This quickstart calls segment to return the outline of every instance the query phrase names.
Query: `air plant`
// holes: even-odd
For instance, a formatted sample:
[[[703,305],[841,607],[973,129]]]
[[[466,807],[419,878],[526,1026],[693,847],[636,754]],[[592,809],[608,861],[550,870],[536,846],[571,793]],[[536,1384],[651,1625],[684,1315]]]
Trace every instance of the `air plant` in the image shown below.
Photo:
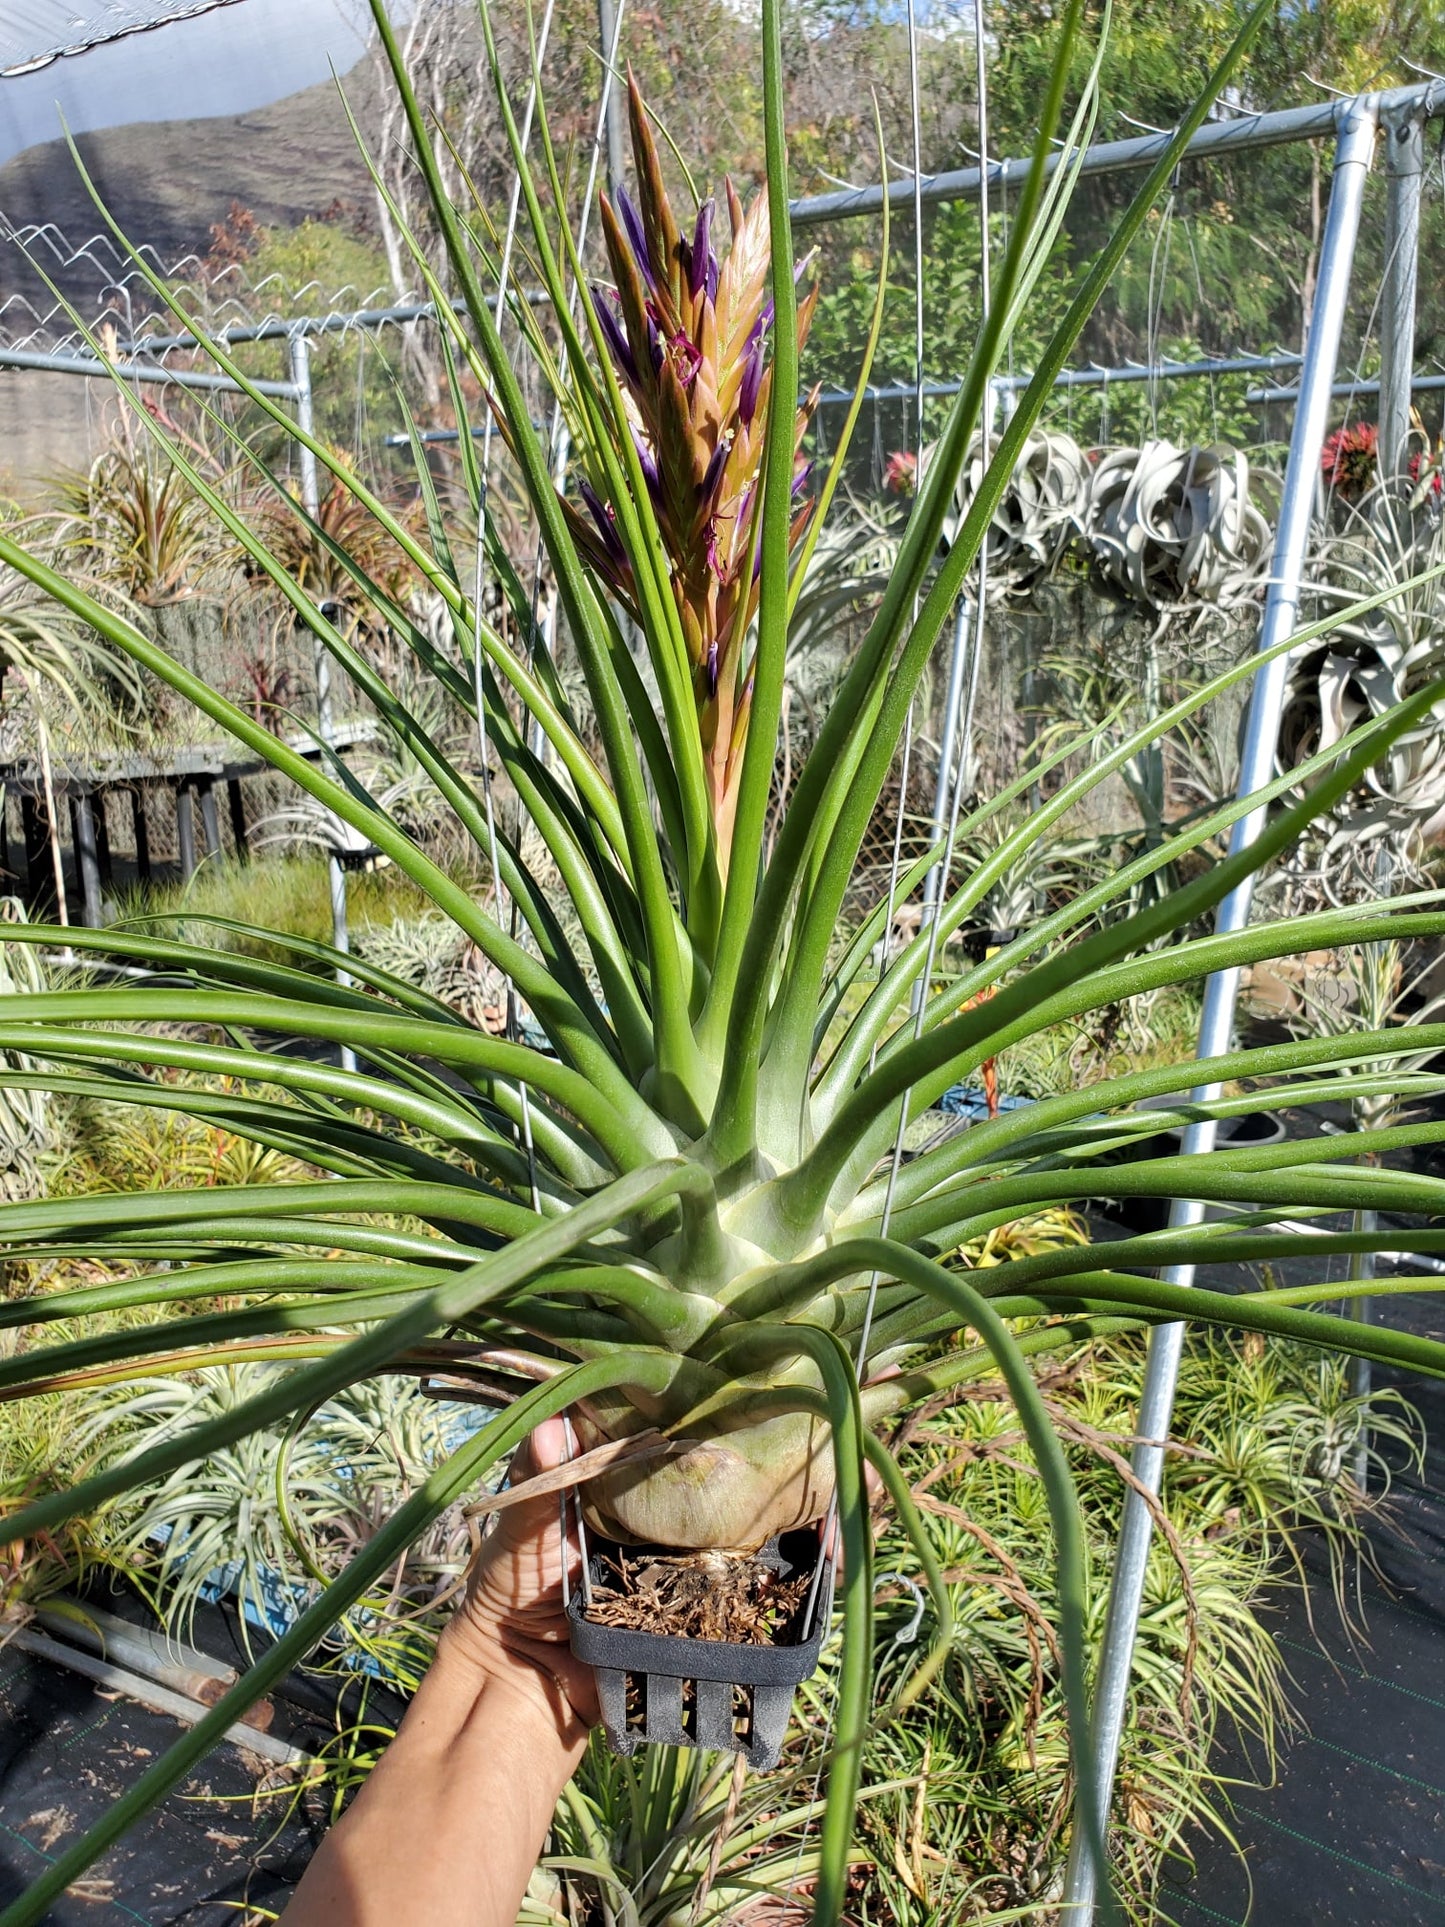
[[[1179,450],[1167,441],[1147,441],[1140,447],[1105,450],[1089,474],[1087,503],[1082,517],[1086,541],[1104,580],[1144,607],[1165,608],[1183,603],[1226,608],[1236,606],[1256,594],[1268,570],[1274,540],[1269,521],[1256,500],[1252,500],[1249,462],[1241,452],[1216,445]]]
[[[338,551],[381,588],[388,602],[406,604],[418,581],[403,551],[350,491],[332,479],[319,501],[315,527],[295,513],[300,494],[293,483],[290,500],[278,499],[270,488],[258,496],[255,520],[269,551],[317,606],[327,606],[335,623],[362,646],[371,649],[383,670],[395,673],[385,622],[358,584],[355,571]],[[252,564],[247,571],[263,590],[269,586],[266,575]]]
[[[934,1603],[933,1643],[900,1690],[918,1698],[949,1656],[952,1619],[941,1571],[880,1425],[998,1366],[1038,1465],[1059,1568],[1060,1675],[1084,1832],[1102,1864],[1105,1832],[1087,1742],[1087,1563],[1068,1463],[1028,1361],[1104,1329],[1185,1316],[1445,1371],[1445,1346],[1314,1311],[1338,1285],[1226,1297],[1156,1281],[1157,1264],[1334,1252],[1349,1237],[1274,1221],[1374,1202],[1429,1214],[1445,1197],[1437,1179],[1355,1165],[1351,1136],[1124,1165],[1110,1188],[1247,1204],[1245,1221],[1022,1256],[976,1271],[953,1256],[1000,1224],[1095,1193],[1092,1151],[1162,1124],[1143,1098],[1178,1096],[1177,1115],[1214,1116],[1195,1086],[1273,1077],[1300,1103],[1342,1097],[1397,1046],[1394,1033],[1292,1042],[1112,1077],[974,1126],[903,1165],[898,1133],[1004,1046],[1138,994],[1293,950],[1445,931],[1445,912],[1421,903],[1363,906],[1207,938],[1187,934],[1345,791],[1439,696],[1427,688],[1255,796],[1214,809],[1078,894],[979,964],[940,979],[932,966],[999,876],[1125,760],[1252,672],[1246,663],[1181,698],[1059,788],[955,886],[869,989],[863,973],[890,916],[938,859],[930,850],[839,944],[855,860],[894,767],[911,700],[1056,376],[1159,191],[1265,13],[1260,8],[1120,219],[1045,352],[941,561],[940,539],[1000,356],[1053,247],[1094,121],[1098,59],[1075,90],[1085,0],[1069,0],[986,318],[871,621],[767,848],[791,611],[847,446],[838,447],[799,537],[798,300],[788,202],[781,0],[761,8],[767,218],[746,208],[713,287],[710,221],[670,222],[634,94],[640,237],[604,214],[617,301],[589,289],[539,88],[530,162],[483,7],[482,27],[520,188],[526,268],[551,299],[545,325],[498,259],[487,222],[455,204],[381,0],[372,6],[447,256],[447,280],[413,247],[445,342],[481,569],[444,513],[417,436],[424,540],[200,331],[206,353],[386,530],[451,614],[440,644],[296,503],[292,510],[481,732],[562,882],[575,945],[500,812],[178,443],[168,456],[408,748],[515,908],[518,934],[435,862],[355,776],[301,755],[2,530],[0,556],[365,836],[500,970],[546,1034],[547,1051],[486,1033],[412,983],[298,940],[295,966],[123,929],[71,933],[74,947],[162,977],[5,1000],[0,1047],[42,1056],[62,1089],[190,1110],[332,1174],[310,1183],[187,1190],[0,1208],[0,1244],[32,1255],[78,1249],[168,1268],[0,1305],[8,1327],[131,1301],[193,1312],[0,1360],[0,1393],[21,1397],[59,1373],[135,1377],[259,1355],[294,1367],[230,1410],[21,1510],[8,1529],[28,1535],[132,1492],[383,1369],[508,1379],[516,1400],[444,1461],[231,1691],[7,1912],[6,1927],[30,1921],[375,1584],[432,1521],[547,1414],[569,1409],[585,1444],[660,1427],[681,1449],[592,1479],[582,1497],[594,1525],[699,1554],[748,1547],[835,1507],[845,1556],[837,1707],[813,1908],[822,1927],[841,1919],[871,1687],[872,1567],[864,1461],[874,1464],[917,1549]],[[528,562],[501,547],[461,389],[465,370],[505,428],[592,711],[586,738],[532,621]],[[1101,905],[1306,781],[1250,846],[1130,917],[1099,921]],[[584,538],[499,327],[506,318],[566,406],[577,476],[598,499]],[[488,622],[476,575],[501,583],[523,651]],[[971,836],[1037,780],[1033,769],[968,814]],[[1430,1123],[1372,1134],[1377,1151],[1445,1133]],[[260,449],[237,454],[284,496]],[[338,1042],[357,1055],[355,1071],[325,1061]]]
[[[1358,502],[1375,482],[1378,468],[1378,427],[1375,423],[1361,422],[1342,427],[1331,434],[1324,443],[1321,458],[1321,471],[1326,487],[1333,490],[1345,504]]]
[[[264,1625],[277,1611],[293,1617],[312,1586],[339,1568],[374,1527],[376,1511],[400,1504],[443,1456],[457,1434],[453,1409],[424,1397],[405,1379],[386,1378],[348,1389],[316,1414],[296,1439],[285,1428],[251,1433],[201,1463],[178,1468],[107,1524],[107,1554],[153,1597],[169,1628],[190,1637],[197,1606],[216,1590],[232,1591],[241,1607],[241,1637],[250,1649],[249,1621]],[[276,1373],[276,1366],[249,1363],[156,1380],[103,1394],[73,1431],[72,1454],[81,1467],[114,1464],[255,1396]],[[461,1570],[442,1538],[467,1543],[464,1523],[450,1516],[409,1551],[406,1569],[392,1578],[391,1618],[412,1615],[437,1585],[455,1580]],[[370,1600],[348,1630],[350,1652],[378,1628],[378,1603]]]
[[[61,477],[59,483],[61,512],[54,540],[62,553],[139,604],[152,608],[194,595],[228,559],[228,550],[203,502],[189,486],[181,468],[148,438],[111,441],[86,471]],[[216,476],[214,464],[206,460],[207,471]],[[204,451],[195,450],[196,459],[204,459]]]

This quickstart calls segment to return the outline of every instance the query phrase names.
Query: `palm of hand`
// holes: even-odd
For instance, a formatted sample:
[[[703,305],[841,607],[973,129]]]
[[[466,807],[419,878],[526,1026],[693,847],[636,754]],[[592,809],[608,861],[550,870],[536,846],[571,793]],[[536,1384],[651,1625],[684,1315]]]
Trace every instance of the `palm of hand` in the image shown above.
[[[490,1677],[542,1696],[562,1724],[586,1728],[601,1718],[591,1668],[572,1656],[564,1600],[562,1534],[558,1498],[553,1492],[534,1501],[518,1503],[501,1513],[474,1560],[463,1605],[445,1634],[447,1643]],[[563,1421],[546,1420],[518,1451],[510,1472],[513,1486],[562,1462],[566,1455]],[[576,1545],[569,1542],[565,1550],[569,1581],[575,1582],[580,1563]]]

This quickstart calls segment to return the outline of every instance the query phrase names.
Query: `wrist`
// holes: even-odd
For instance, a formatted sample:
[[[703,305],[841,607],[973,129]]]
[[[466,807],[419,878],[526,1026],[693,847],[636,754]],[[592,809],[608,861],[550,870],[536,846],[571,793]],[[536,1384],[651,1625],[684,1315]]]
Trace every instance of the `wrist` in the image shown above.
[[[513,1716],[540,1743],[554,1742],[575,1759],[585,1746],[589,1723],[576,1709],[567,1670],[575,1665],[568,1647],[518,1636],[509,1629],[480,1624],[465,1612],[453,1619],[443,1631],[432,1671],[440,1670],[454,1681],[456,1689],[479,1701],[488,1694],[499,1712],[511,1707]]]

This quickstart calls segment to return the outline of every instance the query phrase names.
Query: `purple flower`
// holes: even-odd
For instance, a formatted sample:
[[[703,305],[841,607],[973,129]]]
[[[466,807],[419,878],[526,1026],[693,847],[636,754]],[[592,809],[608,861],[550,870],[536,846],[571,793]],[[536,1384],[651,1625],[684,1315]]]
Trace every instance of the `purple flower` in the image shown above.
[[[649,350],[654,374],[661,371],[665,358],[665,349],[663,338],[655,320],[649,310],[647,321]]]
[[[617,297],[609,290],[593,287],[593,294],[600,326],[615,364],[623,375],[635,384],[638,378],[636,363],[619,318]]]
[[[740,418],[745,426],[750,426],[756,413],[764,367],[764,349],[762,336],[755,331],[755,337],[750,335],[748,345],[745,349],[744,369],[739,392],[738,406]]]
[[[644,227],[638,211],[624,187],[619,185],[617,196],[618,209],[640,271],[649,286],[655,288],[656,282]]]
[[[655,454],[634,428],[632,434],[634,445],[648,490],[655,504],[661,505],[661,487],[660,472]]]
[[[763,305],[746,340],[744,348],[745,353],[750,351],[761,342],[764,334],[771,325],[776,311],[773,300],[770,296]]]
[[[695,378],[702,361],[702,355],[685,331],[680,329],[670,339],[668,345],[671,351],[675,371],[684,387],[689,386]]]
[[[626,566],[627,556],[616,531],[611,511],[602,501],[585,477],[578,477],[579,492],[597,527],[608,555],[614,562]]]
[[[810,460],[800,465],[794,476],[791,487],[791,499],[796,501],[806,488],[811,479],[813,468],[813,464]]]
[[[705,502],[710,502],[720,482],[727,459],[729,444],[723,439],[713,452],[698,488],[699,498]]]
[[[686,252],[690,292],[694,298],[705,289],[709,299],[715,298],[719,271],[719,265],[710,241],[711,226],[716,206],[711,198],[699,205],[694,237]]]

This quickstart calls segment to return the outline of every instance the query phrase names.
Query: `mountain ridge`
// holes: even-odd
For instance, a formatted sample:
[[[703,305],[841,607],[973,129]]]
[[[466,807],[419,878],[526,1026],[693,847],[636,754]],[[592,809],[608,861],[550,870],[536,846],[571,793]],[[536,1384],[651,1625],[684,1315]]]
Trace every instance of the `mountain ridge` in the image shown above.
[[[333,82],[327,80],[266,106],[233,115],[130,123],[77,136],[75,145],[98,191],[122,231],[168,270],[209,250],[212,227],[225,222],[234,203],[249,209],[263,226],[291,227],[339,202],[370,206],[371,184]],[[95,313],[121,259],[63,137],[31,147],[0,168],[0,230],[27,234],[48,275],[84,315]],[[0,323],[12,340],[24,332],[22,302],[42,315],[55,303],[44,279],[13,239],[0,248]],[[363,116],[372,82],[364,64],[347,76],[347,96]],[[56,230],[78,257],[67,259],[52,237]]]

